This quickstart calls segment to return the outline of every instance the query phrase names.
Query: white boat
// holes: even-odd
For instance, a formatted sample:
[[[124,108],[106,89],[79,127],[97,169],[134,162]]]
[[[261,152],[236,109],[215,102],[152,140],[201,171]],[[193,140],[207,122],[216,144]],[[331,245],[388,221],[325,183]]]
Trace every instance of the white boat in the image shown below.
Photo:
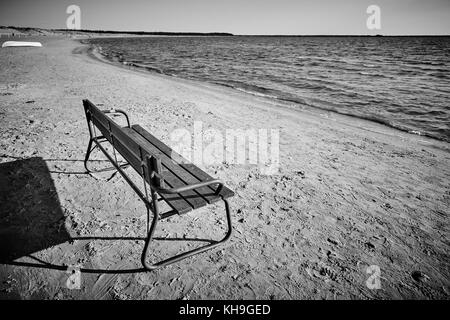
[[[35,47],[42,47],[42,44],[39,42],[34,42],[16,41],[7,41],[2,44],[2,47],[30,47],[28,46]]]

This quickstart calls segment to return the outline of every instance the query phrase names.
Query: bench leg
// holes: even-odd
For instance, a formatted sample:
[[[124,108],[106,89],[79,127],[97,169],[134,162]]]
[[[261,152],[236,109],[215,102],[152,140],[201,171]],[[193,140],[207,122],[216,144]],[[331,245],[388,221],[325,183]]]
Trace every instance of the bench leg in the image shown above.
[[[89,159],[92,152],[93,151],[98,147],[96,143],[93,147],[93,145],[94,139],[90,139],[88,145],[84,161],[84,165],[86,172],[87,173],[88,173],[95,178],[92,171],[88,168],[87,164]],[[128,163],[124,163],[126,164],[120,164],[122,165],[116,164],[122,169],[127,167],[131,164]],[[101,172],[102,170],[97,171],[97,172]],[[108,170],[112,170],[108,168],[107,170]],[[103,170],[103,171],[107,171],[105,170]]]
[[[143,265],[145,269],[149,270],[153,270],[162,267],[166,266],[181,260],[214,248],[227,241],[231,237],[232,231],[232,224],[231,219],[230,208],[229,204],[227,200],[223,200],[224,202],[227,221],[227,225],[228,229],[226,234],[224,238],[218,241],[214,241],[214,242],[205,246],[188,251],[159,262],[158,263],[150,264],[147,262],[147,258],[149,251],[149,245],[153,237],[158,221],[158,214],[155,214],[147,237],[141,259]]]
[[[87,151],[85,157],[84,164],[85,170],[86,168],[87,173],[90,173],[90,171],[87,166],[87,163],[89,159],[91,153],[95,147],[95,145],[93,149],[92,146],[93,141],[94,140],[90,139],[89,140]]]

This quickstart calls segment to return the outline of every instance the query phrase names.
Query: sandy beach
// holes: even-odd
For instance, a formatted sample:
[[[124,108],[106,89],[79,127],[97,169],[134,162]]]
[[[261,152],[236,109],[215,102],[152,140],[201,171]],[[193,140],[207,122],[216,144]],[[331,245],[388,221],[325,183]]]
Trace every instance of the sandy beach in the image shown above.
[[[448,143],[404,132],[368,121],[255,96],[224,87],[133,70],[100,61],[88,53],[88,47],[75,40],[53,37],[36,37],[32,40],[43,42],[43,48],[2,48],[0,54],[0,237],[2,250],[19,247],[23,253],[0,263],[0,298],[44,299],[450,299],[449,241],[450,169],[450,147]],[[255,128],[278,129],[280,133],[280,168],[276,175],[262,175],[256,166],[224,163],[203,168],[211,175],[221,179],[237,194],[230,200],[235,234],[224,246],[152,272],[138,271],[145,232],[145,206],[119,175],[103,174],[96,178],[84,173],[83,161],[88,141],[88,132],[82,104],[85,98],[104,108],[119,108],[127,111],[133,123],[138,123],[170,146],[170,133],[179,128],[193,129],[194,121],[201,121],[204,127],[218,130]],[[156,236],[186,238],[219,238],[225,230],[222,207],[213,205],[182,216],[174,216],[160,223]],[[93,270],[130,270],[123,272],[82,272],[80,290],[66,287],[67,267],[76,265]],[[154,257],[180,249],[172,241],[159,241],[155,248]],[[381,288],[371,288],[369,279],[378,266]],[[96,165],[109,166],[101,154],[95,153]],[[128,240],[107,240],[100,237],[128,237]]]

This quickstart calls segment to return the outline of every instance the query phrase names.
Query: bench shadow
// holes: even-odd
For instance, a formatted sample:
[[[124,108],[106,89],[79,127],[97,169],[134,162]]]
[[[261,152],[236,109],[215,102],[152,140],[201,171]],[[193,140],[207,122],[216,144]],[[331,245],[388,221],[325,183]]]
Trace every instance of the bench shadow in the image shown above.
[[[64,271],[68,270],[68,266],[49,263],[34,256],[34,253],[74,240],[102,240],[107,241],[128,240],[145,241],[145,237],[97,237],[93,236],[71,237],[65,227],[65,218],[54,183],[51,177],[51,173],[44,159],[40,157],[35,157],[0,163],[0,264],[59,270]],[[80,268],[80,272],[87,273],[120,274],[143,272],[149,272],[144,267],[139,268],[114,270],[110,269],[94,269]],[[209,239],[185,238],[160,238],[156,237],[152,240],[169,241],[175,241],[216,242]],[[25,257],[33,262],[15,261]]]
[[[64,215],[60,205],[56,189],[45,161],[39,157],[0,163],[0,263],[7,263],[24,256],[69,241],[70,237],[64,226]]]

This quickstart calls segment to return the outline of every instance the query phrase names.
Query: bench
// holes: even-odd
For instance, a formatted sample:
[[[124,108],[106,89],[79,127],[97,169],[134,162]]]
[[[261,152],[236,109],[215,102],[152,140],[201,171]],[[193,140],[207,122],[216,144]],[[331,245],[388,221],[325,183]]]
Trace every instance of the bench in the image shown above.
[[[103,152],[108,159],[145,204],[147,211],[147,234],[143,251],[141,257],[141,261],[145,269],[151,270],[168,265],[183,259],[216,247],[230,238],[232,230],[230,207],[227,200],[235,194],[219,180],[213,178],[208,174],[184,158],[139,125],[130,125],[129,116],[122,110],[115,109],[109,110],[101,110],[86,98],[83,102],[90,137],[84,163],[87,172],[92,173],[87,164],[92,151],[97,148]],[[177,255],[156,263],[149,263],[147,258],[149,253],[150,244],[159,220],[163,219],[176,214],[181,215],[219,201],[224,202],[228,230],[224,238],[218,241],[211,240],[209,244]],[[143,192],[124,170],[127,166],[131,166],[142,179]],[[126,126],[121,126],[111,119],[108,114],[124,116],[127,124]],[[165,201],[171,210],[164,212],[160,212],[159,201]],[[112,147],[112,155],[104,148],[103,143],[109,143]],[[117,152],[125,159],[125,164],[120,164],[117,160]],[[153,217],[150,225],[150,217],[152,212]]]

